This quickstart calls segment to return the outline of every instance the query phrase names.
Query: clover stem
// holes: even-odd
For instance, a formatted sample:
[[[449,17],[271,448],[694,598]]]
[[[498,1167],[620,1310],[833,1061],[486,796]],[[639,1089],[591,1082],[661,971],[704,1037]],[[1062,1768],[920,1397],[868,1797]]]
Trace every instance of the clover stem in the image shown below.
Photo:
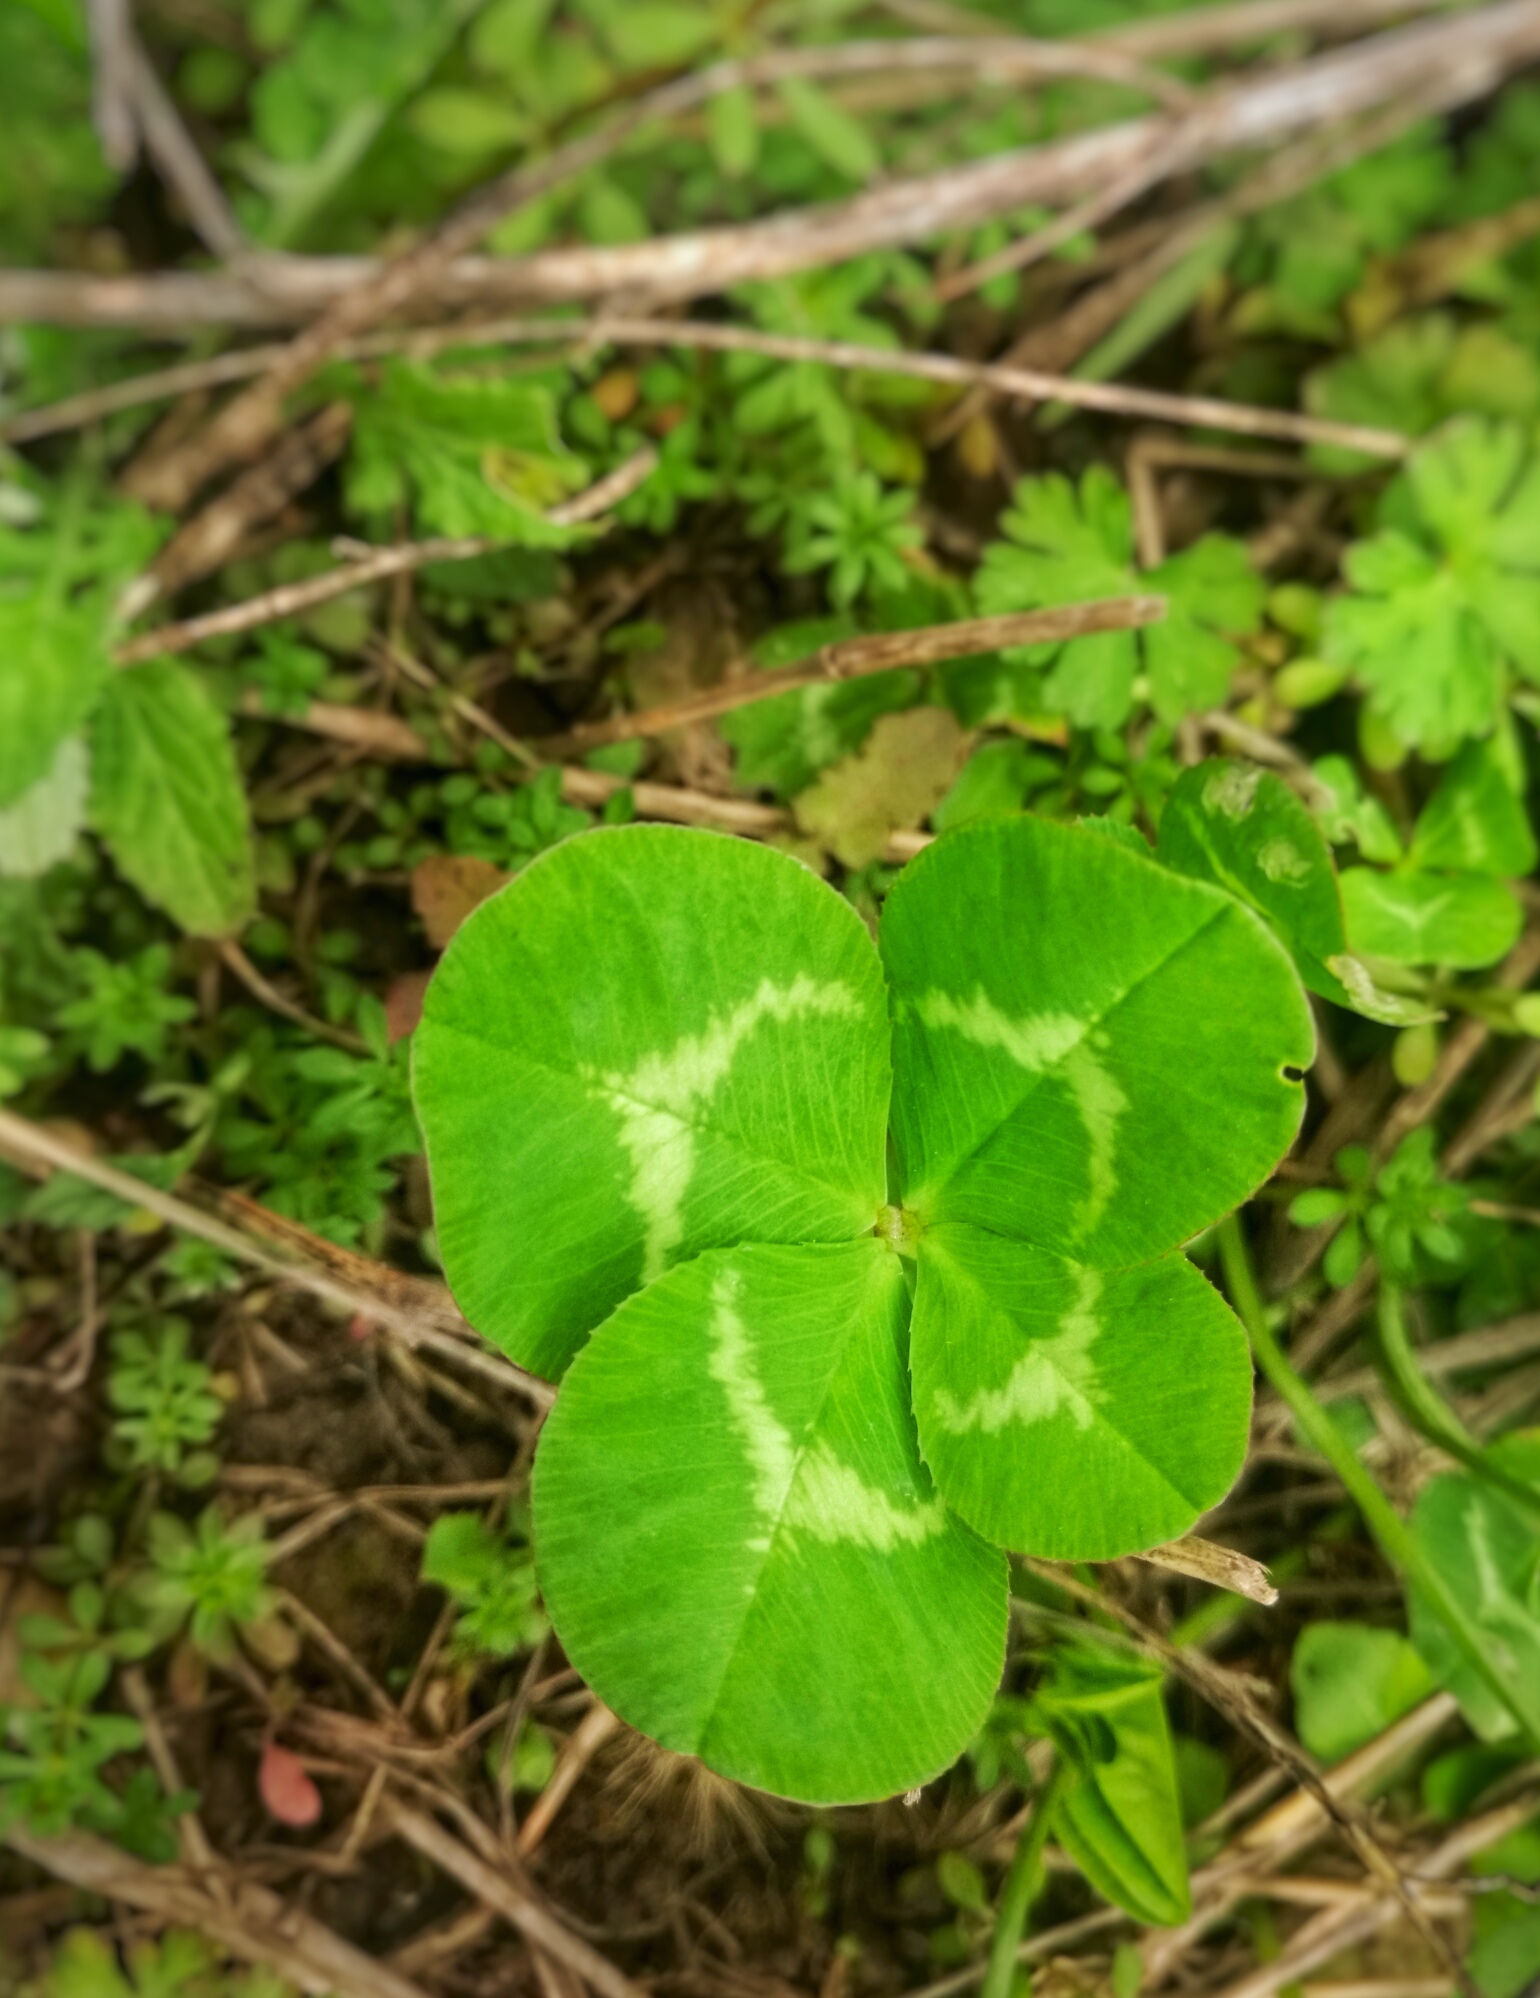
[[[1028,1913],[1045,1880],[1042,1856],[1054,1808],[1064,1783],[1066,1770],[1063,1761],[1056,1759],[1038,1790],[1002,1886],[981,1998],[1010,1998],[1017,1958]]]
[[[1247,1333],[1258,1366],[1288,1408],[1303,1440],[1329,1462],[1391,1566],[1400,1570],[1444,1625],[1465,1659],[1517,1723],[1522,1738],[1533,1741],[1532,1727],[1485,1650],[1482,1635],[1424,1554],[1413,1535],[1302,1377],[1293,1370],[1269,1328],[1238,1216],[1233,1213],[1218,1224],[1216,1233],[1229,1296]]]
[[[1382,1377],[1402,1412],[1423,1435],[1534,1518],[1540,1517],[1540,1492],[1512,1477],[1490,1458],[1453,1409],[1422,1372],[1408,1338],[1400,1288],[1381,1279],[1375,1354]]]

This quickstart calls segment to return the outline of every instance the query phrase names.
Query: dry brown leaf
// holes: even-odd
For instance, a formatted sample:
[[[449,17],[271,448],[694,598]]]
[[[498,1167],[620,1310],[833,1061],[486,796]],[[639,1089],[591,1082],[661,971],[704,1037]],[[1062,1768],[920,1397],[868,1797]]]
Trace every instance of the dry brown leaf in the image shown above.
[[[792,803],[797,825],[846,866],[864,867],[881,854],[891,832],[916,827],[936,806],[954,781],[966,754],[969,738],[947,708],[923,706],[879,718],[862,749],[832,766]]]
[[[488,861],[472,856],[432,855],[419,862],[412,872],[411,895],[414,910],[423,923],[429,941],[435,948],[444,949],[464,919],[484,900],[507,882],[510,877]]]
[[[411,1034],[419,1023],[431,974],[425,971],[399,973],[389,982],[384,997],[387,1039],[393,1044]]]

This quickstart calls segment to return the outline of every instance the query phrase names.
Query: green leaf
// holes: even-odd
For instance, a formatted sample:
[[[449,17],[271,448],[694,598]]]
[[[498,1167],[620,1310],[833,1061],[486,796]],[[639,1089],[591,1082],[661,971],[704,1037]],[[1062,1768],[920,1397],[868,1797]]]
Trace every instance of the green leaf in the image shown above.
[[[785,78],[777,86],[794,128],[817,156],[838,173],[855,182],[864,183],[880,168],[881,156],[865,126],[816,85],[804,78]]]
[[[922,1223],[961,1220],[1103,1270],[1120,1269],[1178,1246],[1262,1183],[1297,1131],[1304,1092],[1284,1071],[1310,1065],[1315,1033],[1288,956],[1256,916],[1226,895],[1082,830],[1025,818],[969,825],[930,846],[897,880],[884,915],[880,945],[895,997],[894,1133],[903,1198]]]
[[[1327,606],[1324,655],[1352,667],[1369,697],[1369,706],[1407,746],[1446,756],[1467,738],[1487,735],[1495,724],[1508,670],[1540,684],[1540,469],[1521,426],[1471,417],[1452,422],[1416,451],[1380,501],[1381,532],[1350,547],[1342,565],[1351,591]]]
[[[405,120],[410,129],[428,144],[453,155],[469,155],[475,158],[521,143],[529,136],[530,120],[499,94],[460,87],[440,87],[421,94],[413,102]]]
[[[1028,792],[1042,784],[1045,775],[1057,776],[1057,765],[1019,741],[990,741],[975,749],[941,804],[931,814],[931,823],[937,832],[952,830],[977,818],[1012,815],[1022,809]]]
[[[940,1222],[919,1237],[912,1386],[925,1456],[948,1500],[971,1525],[994,1541],[1050,1558],[1103,1560],[1176,1538],[1229,1489],[1244,1459],[1251,1406],[1251,1370],[1243,1333],[1224,1302],[1193,1265],[1179,1254],[1111,1274],[968,1225]]]
[[[1184,1921],[1191,1907],[1176,1770],[1158,1670],[1139,1659],[1084,1638],[1054,1654],[1052,1677],[1033,1703],[1073,1774],[1055,1812],[1054,1829],[1060,1842],[1099,1893],[1141,1921],[1166,1925]]]
[[[1495,417],[1531,418],[1540,406],[1540,368],[1533,353],[1496,327],[1482,324],[1460,328],[1449,314],[1431,313],[1392,324],[1358,350],[1311,371],[1304,377],[1304,403],[1311,414],[1335,421],[1385,428],[1419,436],[1454,414],[1477,413]],[[1350,474],[1373,470],[1378,460],[1338,446],[1311,445],[1306,456],[1323,471]]]
[[[1133,565],[1129,500],[1108,470],[1093,465],[1076,488],[1060,473],[1022,479],[1001,524],[1006,538],[988,547],[974,583],[979,607],[986,615],[1151,591],[1167,596],[1167,620],[1138,632],[1117,632],[1005,651],[1005,660],[1051,667],[1042,691],[1046,705],[1080,727],[1120,727],[1133,710],[1136,675],[1142,662],[1148,675],[1150,699],[1160,719],[1170,722],[1222,700],[1238,655],[1231,638],[1256,629],[1266,592],[1240,543],[1211,534],[1147,573]]]
[[[1532,1735],[1540,1738],[1540,1545],[1531,1516],[1501,1491],[1467,1472],[1436,1476],[1420,1494],[1410,1520],[1412,1535],[1425,1560],[1459,1604]],[[1454,1693],[1474,1730],[1488,1741],[1516,1733],[1514,1718],[1467,1662],[1440,1619],[1414,1589],[1408,1599],[1413,1640],[1439,1682]],[[1540,1489],[1540,1431],[1510,1433],[1491,1447],[1491,1458],[1511,1476]]]
[[[863,748],[827,769],[812,787],[798,796],[793,807],[798,827],[848,867],[861,868],[880,856],[893,830],[916,827],[941,800],[959,771],[968,741],[949,708],[926,705],[880,716]]]
[[[1071,1556],[1112,1554],[1178,1533],[1225,1488],[1244,1447],[1250,1380],[1238,1327],[1177,1246],[1261,1179],[1296,1130],[1311,1021],[1286,953],[1241,904],[1096,834],[1017,817],[948,834],[892,890],[882,933],[892,993],[854,909],[784,855],[701,832],[639,826],[582,836],[552,850],[467,918],[444,957],[414,1046],[444,1264],[470,1318],[527,1364],[568,1373],[535,1464],[537,1562],[557,1628],[572,1660],[627,1720],[731,1776],[816,1802],[873,1797],[925,1779],[978,1731],[1000,1666],[1001,1564],[956,1515],[973,1513],[995,1538]],[[885,1133],[894,1033],[899,1068],[891,1206]],[[905,1259],[918,1255],[918,1305],[911,1370]]]
[[[889,896],[880,938],[894,1001],[894,1140],[898,1184],[919,1257],[913,1360],[921,1443],[947,1497],[972,1524],[1007,1544],[1070,1558],[1102,1558],[1178,1534],[1229,1485],[1242,1455],[1250,1383],[1240,1329],[1204,1282],[1174,1259],[1142,1271],[1248,1195],[1287,1149],[1301,1119],[1301,1085],[1286,1073],[1313,1060],[1313,1025],[1288,957],[1256,916],[1217,889],[1175,876],[1119,844],[1025,817],[980,823],[948,835],[908,867]],[[1050,1467],[1095,1464],[1066,1485]]]
[[[358,384],[350,389],[357,409],[345,479],[349,507],[366,515],[387,515],[413,495],[418,522],[427,531],[448,536],[488,535],[529,546],[563,546],[575,539],[575,531],[546,521],[544,511],[585,484],[588,468],[559,441],[553,395],[546,385],[510,376],[455,374],[417,362],[386,361],[377,386]]]
[[[903,670],[817,684],[746,705],[721,717],[717,729],[735,750],[734,779],[746,790],[771,789],[788,798],[808,788],[822,770],[859,748],[880,715],[912,706],[919,693],[919,675]],[[860,628],[854,618],[846,616],[802,621],[780,628],[754,647],[755,664],[771,670],[792,664],[832,642],[854,635]]]
[[[9,807],[47,777],[64,741],[83,726],[111,672],[101,611],[60,604],[40,592],[17,598],[0,598],[0,809]]]
[[[89,777],[89,756],[84,742],[77,736],[67,736],[57,746],[53,761],[46,773],[8,807],[0,811],[0,878],[34,878],[69,855],[85,822]]]
[[[934,1491],[913,1436],[905,1360],[907,1297],[901,1266],[884,1243],[871,1240],[840,1245],[755,1247],[707,1252],[624,1304],[576,1358],[542,1436],[533,1484],[541,1586],[570,1659],[605,1701],[661,1743],[752,1786],[818,1803],[869,1801],[918,1785],[950,1764],[984,1723],[1002,1666],[1006,1617],[1005,1561],[952,1518]]]
[[[1425,873],[1408,868],[1387,872],[1357,866],[1343,872],[1340,883],[1349,938],[1355,952],[1396,963],[1441,965],[1456,969],[1478,969],[1498,962],[1515,943],[1522,925],[1522,908],[1509,888],[1485,876]]]
[[[604,829],[552,849],[466,919],[439,965],[413,1043],[414,1090],[432,1169],[439,1251],[461,1307],[479,1330],[535,1371],[559,1376],[586,1334],[632,1291],[699,1250],[744,1240],[834,1242],[870,1232],[884,1197],[884,1133],[889,1083],[887,1008],[879,966],[863,924],[851,906],[790,858],[729,838],[655,826]]]
[[[754,95],[746,86],[740,86],[717,93],[706,107],[708,137],[714,161],[721,172],[731,179],[740,179],[752,172],[759,158],[760,134]]]
[[[1233,760],[1212,760],[1183,773],[1169,797],[1161,819],[1156,857],[1179,872],[1226,889],[1258,912],[1284,941],[1309,988],[1338,1003],[1352,1003],[1338,978],[1326,968],[1327,961],[1347,949],[1341,902],[1329,846],[1304,804],[1279,776]]]
[[[1333,1764],[1378,1735],[1428,1695],[1433,1685],[1421,1655],[1400,1632],[1355,1623],[1326,1621],[1307,1625],[1296,1642],[1290,1669],[1297,1732],[1306,1749],[1326,1764]]]
[[[1467,1967],[1483,1998],[1522,1998],[1540,1976],[1540,1907],[1521,1908],[1514,1917],[1482,1936],[1467,1958]]]
[[[92,817],[124,877],[192,934],[218,936],[236,932],[255,909],[255,883],[246,794],[226,723],[193,671],[172,659],[161,659],[112,675],[92,728]]]
[[[1536,844],[1523,803],[1509,781],[1495,746],[1489,743],[1469,744],[1446,768],[1415,829],[1409,857],[1418,868],[1448,869],[1507,878],[1525,877],[1536,865]]]

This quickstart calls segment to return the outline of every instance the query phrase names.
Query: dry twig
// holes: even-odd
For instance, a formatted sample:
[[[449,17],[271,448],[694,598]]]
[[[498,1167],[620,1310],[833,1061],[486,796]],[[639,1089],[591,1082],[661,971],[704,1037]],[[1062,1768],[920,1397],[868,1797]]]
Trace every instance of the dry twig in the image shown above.
[[[147,1865],[90,1833],[75,1831],[47,1839],[12,1825],[4,1839],[14,1852],[77,1887],[149,1914],[162,1923],[192,1928],[243,1961],[268,1966],[303,1992],[345,1998],[427,1998],[419,1986],[400,1973],[354,1947],[295,1904],[248,1880],[227,1903],[181,1866]]]
[[[267,1242],[100,1160],[71,1148],[52,1132],[8,1110],[0,1109],[0,1153],[22,1164],[60,1169],[116,1195],[132,1207],[153,1213],[166,1224],[208,1242],[234,1258],[326,1300],[338,1308],[386,1326],[411,1346],[420,1346],[449,1358],[545,1408],[554,1400],[554,1391],[545,1383],[481,1346],[443,1292],[355,1256],[350,1259],[351,1268],[378,1268],[378,1288],[371,1288],[279,1253],[270,1240],[284,1235],[281,1217],[269,1217],[273,1225]],[[426,1294],[415,1310],[397,1301],[404,1285]],[[442,1327],[458,1324],[463,1336],[457,1337]]]
[[[1166,599],[1152,595],[1102,600],[1041,610],[959,620],[946,624],[885,633],[867,634],[832,642],[781,670],[746,671],[659,707],[578,725],[557,738],[542,739],[538,747],[549,757],[564,757],[607,743],[659,735],[790,691],[906,668],[921,667],[1016,646],[1057,641],[1099,632],[1140,628],[1165,619]]]
[[[391,1829],[480,1900],[515,1926],[531,1946],[542,1950],[573,1970],[601,1998],[642,1998],[638,1987],[595,1949],[562,1925],[543,1903],[510,1876],[471,1850],[424,1813],[396,1803],[383,1807]]]

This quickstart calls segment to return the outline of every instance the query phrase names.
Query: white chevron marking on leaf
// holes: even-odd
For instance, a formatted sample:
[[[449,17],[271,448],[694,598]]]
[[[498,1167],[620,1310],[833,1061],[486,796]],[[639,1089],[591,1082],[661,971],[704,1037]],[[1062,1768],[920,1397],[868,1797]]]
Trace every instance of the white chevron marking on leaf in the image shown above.
[[[764,1019],[784,1021],[807,1015],[857,1017],[861,1009],[857,993],[841,982],[819,982],[803,974],[786,987],[764,980],[753,995],[724,1016],[711,1020],[701,1034],[682,1038],[672,1049],[645,1057],[630,1075],[610,1071],[592,1078],[621,1121],[620,1139],[630,1158],[633,1174],[627,1197],[645,1225],[642,1283],[652,1282],[667,1266],[669,1254],[683,1239],[682,1207],[694,1166],[695,1138],[692,1122],[728,1074],[743,1042]]]
[[[1091,1350],[1102,1328],[1095,1312],[1103,1282],[1097,1271],[1082,1271],[1076,1299],[1052,1337],[1033,1340],[1001,1388],[980,1390],[963,1403],[945,1389],[937,1390],[933,1403],[938,1421],[950,1433],[959,1435],[975,1429],[994,1435],[1011,1422],[1028,1426],[1067,1411],[1079,1431],[1090,1427],[1095,1409],[1105,1398]]]
[[[712,1377],[724,1388],[733,1424],[746,1445],[753,1475],[755,1507],[769,1526],[778,1521],[783,1531],[803,1532],[823,1544],[846,1542],[887,1554],[902,1544],[917,1545],[943,1529],[946,1509],[939,1496],[914,1508],[903,1508],[838,1459],[829,1444],[821,1440],[799,1454],[787,1429],[776,1419],[753,1365],[751,1336],[738,1311],[739,1277],[730,1271],[718,1279],[713,1289],[712,1347],[708,1364]],[[768,1551],[768,1534],[749,1543],[757,1551]]]
[[[1115,1161],[1117,1123],[1130,1104],[1098,1053],[1108,1042],[1105,1034],[1072,1015],[1049,1012],[1012,1020],[979,990],[967,1002],[941,991],[926,992],[914,1004],[926,1026],[952,1029],[977,1046],[1002,1050],[1021,1068],[1035,1074],[1057,1069],[1072,1094],[1088,1136],[1088,1186],[1075,1214],[1078,1233],[1088,1233],[1105,1211],[1118,1185]]]

